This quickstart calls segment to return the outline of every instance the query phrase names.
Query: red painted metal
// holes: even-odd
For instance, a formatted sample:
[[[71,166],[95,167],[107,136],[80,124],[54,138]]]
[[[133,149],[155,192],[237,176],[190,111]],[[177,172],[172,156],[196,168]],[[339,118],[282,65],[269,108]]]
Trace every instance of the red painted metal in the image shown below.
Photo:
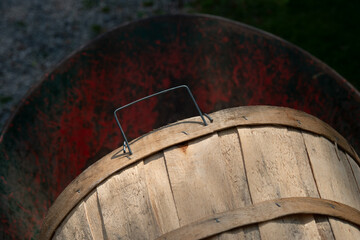
[[[4,237],[15,238],[36,238],[43,218],[48,208],[61,191],[86,167],[120,145],[123,141],[113,116],[114,109],[129,102],[164,89],[182,84],[189,86],[202,110],[207,113],[221,109],[243,105],[256,105],[260,104],[286,106],[307,112],[318,117],[331,125],[348,139],[356,149],[360,150],[360,94],[349,83],[330,68],[309,54],[287,42],[274,36],[242,24],[216,17],[202,16],[176,15],[158,17],[127,24],[103,35],[75,53],[62,63],[41,82],[24,101],[1,136],[0,143],[0,173],[1,225],[0,230]],[[128,137],[133,138],[167,123],[197,114],[185,92],[180,91],[151,99],[128,108],[120,114],[121,122]]]

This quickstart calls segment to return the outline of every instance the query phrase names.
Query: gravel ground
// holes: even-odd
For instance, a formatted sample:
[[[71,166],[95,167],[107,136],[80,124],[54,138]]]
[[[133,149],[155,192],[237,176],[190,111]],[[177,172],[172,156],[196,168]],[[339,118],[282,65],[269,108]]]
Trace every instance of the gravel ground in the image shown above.
[[[16,107],[31,87],[39,82],[44,74],[52,70],[59,62],[81,46],[87,43],[98,35],[126,22],[161,14],[185,12],[189,9],[184,8],[192,0],[64,0],[0,0],[0,30],[1,34],[0,41],[0,132]]]

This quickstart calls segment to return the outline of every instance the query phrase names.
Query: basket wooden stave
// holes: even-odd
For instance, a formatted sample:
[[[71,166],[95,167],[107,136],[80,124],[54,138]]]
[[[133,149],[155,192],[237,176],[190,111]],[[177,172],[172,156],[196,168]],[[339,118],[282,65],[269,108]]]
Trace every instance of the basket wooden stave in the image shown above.
[[[199,118],[193,118],[178,124],[158,130],[132,143],[134,154],[130,156],[120,154],[120,149],[116,150],[94,164],[69,185],[52,206],[44,222],[42,233],[44,239],[52,237],[56,239],[158,239],[194,239],[212,236],[221,239],[360,239],[359,227],[360,193],[359,189],[360,177],[359,160],[355,152],[340,135],[326,124],[307,114],[285,108],[260,106],[234,108],[213,113],[214,122],[205,127],[199,124]],[[309,202],[316,208],[295,214],[285,214],[281,216],[281,211],[292,201]],[[235,216],[240,216],[248,208],[255,209],[247,215],[246,225],[236,224],[234,218],[220,218],[226,215],[234,217],[234,211],[243,209]],[[354,220],[341,220],[342,216],[330,214],[330,208],[338,208],[337,203],[346,210],[340,210],[339,215],[355,215]],[[266,215],[266,209],[271,209],[275,205],[280,209],[269,213],[279,213],[281,217],[256,219],[262,215]],[[218,225],[227,225],[217,232],[213,233],[214,225],[206,225],[206,222]],[[337,201],[333,203],[323,202],[318,206],[315,200],[322,199]],[[300,205],[292,206],[294,212]],[[330,206],[329,210],[318,210]]]

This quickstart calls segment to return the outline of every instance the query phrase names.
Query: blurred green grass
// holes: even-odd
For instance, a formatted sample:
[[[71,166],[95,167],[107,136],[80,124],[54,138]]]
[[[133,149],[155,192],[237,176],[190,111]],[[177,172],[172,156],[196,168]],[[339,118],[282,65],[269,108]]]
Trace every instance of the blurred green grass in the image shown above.
[[[191,7],[197,12],[211,14],[225,17],[251,25],[281,37],[286,40],[302,48],[318,58],[327,64],[344,77],[358,89],[360,89],[360,62],[359,58],[360,50],[360,16],[359,12],[360,8],[360,0],[284,0],[196,0]]]

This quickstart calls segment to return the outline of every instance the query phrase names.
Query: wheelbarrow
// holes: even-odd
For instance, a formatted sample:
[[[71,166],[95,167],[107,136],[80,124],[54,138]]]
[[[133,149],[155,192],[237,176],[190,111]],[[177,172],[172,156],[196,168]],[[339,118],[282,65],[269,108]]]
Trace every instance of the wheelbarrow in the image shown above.
[[[202,110],[207,113],[227,108],[249,105],[269,105],[289,107],[312,114],[329,124],[347,139],[358,153],[360,149],[360,94],[346,80],[325,64],[303,50],[273,35],[243,24],[218,17],[201,15],[172,15],[151,18],[123,25],[99,37],[74,53],[43,78],[41,83],[25,98],[8,123],[0,138],[1,233],[3,238],[23,239],[36,238],[47,210],[58,195],[74,178],[95,161],[124,143],[113,115],[115,109],[132,101],[162,90],[184,84],[189,86]],[[119,113],[124,132],[131,139],[167,123],[195,115],[196,111],[188,101],[187,92],[180,90],[176,93],[155,98]]]

